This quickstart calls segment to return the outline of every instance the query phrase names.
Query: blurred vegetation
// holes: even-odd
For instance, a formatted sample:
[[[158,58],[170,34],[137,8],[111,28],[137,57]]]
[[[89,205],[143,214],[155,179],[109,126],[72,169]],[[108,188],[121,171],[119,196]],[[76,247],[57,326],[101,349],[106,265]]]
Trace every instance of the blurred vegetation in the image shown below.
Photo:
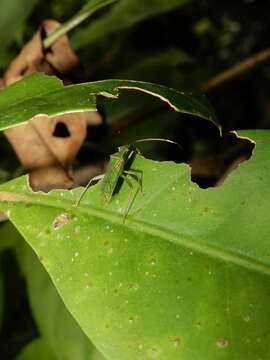
[[[270,26],[267,17],[270,1],[247,0],[218,2],[211,0],[192,1],[188,0],[154,0],[150,1],[128,0],[119,0],[119,2],[100,11],[70,33],[71,44],[81,58],[81,66],[73,76],[72,81],[81,82],[112,78],[132,79],[155,82],[179,89],[196,92],[201,85],[212,77],[244,59],[268,47]],[[246,142],[237,140],[229,131],[239,129],[270,127],[270,105],[269,92],[270,62],[265,62],[213,90],[207,96],[215,108],[224,130],[224,136],[221,140],[217,130],[208,122],[199,121],[195,118],[178,114],[160,105],[158,101],[140,93],[123,93],[118,101],[100,100],[100,104],[108,126],[106,132],[102,129],[94,131],[90,129],[88,138],[77,159],[78,167],[105,154],[109,154],[117,145],[129,142],[137,138],[158,137],[168,138],[178,141],[185,150],[180,153],[166,144],[144,144],[143,148],[147,156],[159,159],[172,159],[176,161],[184,161],[194,164],[193,178],[204,187],[213,185],[229,163],[246,152],[249,148]],[[23,0],[0,0],[0,70],[2,75],[9,63],[32,36],[42,21],[47,18],[52,18],[62,22],[66,21],[80,9],[87,0]],[[4,348],[14,349],[4,359],[11,359],[26,342],[37,333],[28,308],[24,284],[14,264],[15,275],[10,275],[10,265],[16,260],[8,253],[1,257],[6,279],[11,276],[15,277],[16,287],[15,301],[12,287],[6,289],[8,302],[17,309],[12,311],[19,320],[22,315],[17,315],[18,303],[26,303],[25,308],[30,318],[23,321],[26,327],[23,336],[19,323],[15,321],[12,329],[6,327],[7,318],[3,319],[5,332],[1,335],[0,354]],[[0,180],[4,181],[17,175],[21,170],[13,151],[3,135],[1,137]],[[202,170],[207,158],[211,159],[212,168],[208,171]],[[212,170],[216,158],[223,162],[218,171]],[[11,340],[9,336],[10,332],[14,333]],[[10,346],[4,346],[8,340]]]

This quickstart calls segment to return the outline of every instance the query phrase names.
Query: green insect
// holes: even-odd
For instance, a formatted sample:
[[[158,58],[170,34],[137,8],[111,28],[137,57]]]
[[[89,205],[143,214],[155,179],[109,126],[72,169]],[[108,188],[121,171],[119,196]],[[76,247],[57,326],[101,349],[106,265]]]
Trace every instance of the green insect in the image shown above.
[[[135,143],[149,141],[162,141],[177,145],[182,151],[182,147],[177,143],[171,140],[158,138],[149,138],[147,139],[143,139],[137,140],[133,143],[128,145],[124,145],[118,148],[118,152],[112,155],[111,155],[107,170],[105,174],[99,175],[91,179],[81,194],[75,205],[76,208],[80,203],[84,195],[93,182],[98,180],[103,179],[101,191],[101,199],[104,204],[109,203],[112,198],[119,183],[120,178],[124,179],[131,189],[133,189],[133,186],[129,178],[135,178],[139,186],[135,190],[132,194],[131,192],[123,213],[124,221],[127,216],[131,206],[140,188],[142,193],[142,173],[140,170],[128,169],[130,170],[125,170],[136,154],[140,153],[138,149],[134,145]]]

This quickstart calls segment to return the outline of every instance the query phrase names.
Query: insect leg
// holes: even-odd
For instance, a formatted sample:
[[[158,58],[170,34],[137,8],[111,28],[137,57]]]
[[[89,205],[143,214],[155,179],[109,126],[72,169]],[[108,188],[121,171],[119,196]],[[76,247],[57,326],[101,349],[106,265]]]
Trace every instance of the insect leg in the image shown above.
[[[124,210],[123,213],[123,222],[125,222],[125,220],[134,201],[137,195],[139,189],[139,185],[136,190],[135,188],[135,191],[130,193],[129,196],[129,197]],[[128,176],[132,176],[131,175],[123,173],[121,176],[126,182],[131,189],[133,189],[133,186],[131,182],[128,178]]]
[[[132,182],[130,181],[129,177],[133,178],[137,181],[138,185],[134,192],[133,193],[131,192],[123,213],[124,222],[135,199],[138,193],[139,189],[143,192],[142,187],[142,172],[138,170],[136,170],[130,169],[129,171],[125,171],[121,176],[124,179],[131,189],[133,188]]]
[[[131,169],[124,171],[124,173],[125,175],[129,175],[130,177],[135,178],[135,179],[138,183],[140,187],[141,192],[143,195],[143,190],[142,181],[143,175],[142,171],[133,169]]]
[[[103,178],[104,178],[105,174],[101,174],[101,175],[96,176],[91,179],[85,187],[81,194],[79,198],[74,205],[75,208],[78,207],[83,197],[91,185],[94,181],[97,181]]]

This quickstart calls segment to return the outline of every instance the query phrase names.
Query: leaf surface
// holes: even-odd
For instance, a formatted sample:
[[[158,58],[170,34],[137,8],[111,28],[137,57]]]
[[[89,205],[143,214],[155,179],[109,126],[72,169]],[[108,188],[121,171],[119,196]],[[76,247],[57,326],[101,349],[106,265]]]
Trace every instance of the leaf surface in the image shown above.
[[[54,190],[48,194],[32,193],[23,177],[1,186],[1,191],[18,193],[11,202],[1,203],[1,210],[5,211],[38,255],[52,278],[66,305],[85,332],[110,360],[136,360],[147,359],[174,360],[180,358],[184,360],[265,359],[270,358],[270,294],[269,207],[270,195],[268,178],[270,149],[267,131],[247,131],[240,134],[251,137],[256,141],[256,148],[253,156],[230,175],[222,187],[203,190],[190,181],[189,168],[185,165],[154,162],[137,156],[131,167],[143,172],[143,194],[138,194],[124,224],[122,212],[129,198],[130,188],[124,183],[107,206],[103,206],[100,199],[100,183],[90,189],[78,208],[71,208],[82,190],[66,191]]]
[[[86,336],[70,313],[66,308],[63,302],[46,271],[30,247],[22,239],[16,248],[16,252],[19,263],[27,282],[27,288],[32,312],[36,322],[39,332],[42,336],[43,341],[54,354],[55,359],[68,360],[104,360]],[[36,350],[36,344],[33,348]]]
[[[182,112],[198,116],[207,119],[220,127],[217,120],[214,110],[205,98],[191,95],[159,85],[150,83],[128,80],[107,80],[68,86],[63,87],[61,82],[53,76],[49,77],[39,73],[35,73],[13,84],[0,92],[0,130],[25,123],[29,119],[34,116],[40,114],[46,114],[50,116],[79,111],[87,111],[95,110],[95,95],[102,95],[111,98],[117,98],[120,89],[125,89],[141,91],[158,98],[166,103],[176,111]]]

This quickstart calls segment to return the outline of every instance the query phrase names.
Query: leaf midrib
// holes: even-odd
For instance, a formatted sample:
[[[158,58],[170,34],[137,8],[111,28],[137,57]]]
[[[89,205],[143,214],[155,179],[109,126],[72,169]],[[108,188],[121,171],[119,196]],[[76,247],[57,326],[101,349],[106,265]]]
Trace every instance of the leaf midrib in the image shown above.
[[[247,269],[266,274],[266,275],[270,275],[270,267],[268,264],[262,263],[254,259],[239,253],[237,254],[230,251],[218,248],[208,244],[202,244],[197,242],[191,238],[176,233],[166,228],[145,222],[134,218],[128,217],[123,225],[123,215],[115,213],[111,211],[97,208],[92,205],[85,205],[81,204],[76,210],[84,214],[100,218],[115,224],[124,226],[130,229],[158,237],[184,247],[193,251],[196,251],[206,256],[217,259],[223,262],[229,262]],[[32,196],[29,194],[29,199],[32,204],[48,206],[55,208],[63,209],[66,213],[70,212],[74,203],[73,201],[61,199],[62,206],[57,205],[54,198],[42,197],[41,201],[35,201],[36,195]]]

